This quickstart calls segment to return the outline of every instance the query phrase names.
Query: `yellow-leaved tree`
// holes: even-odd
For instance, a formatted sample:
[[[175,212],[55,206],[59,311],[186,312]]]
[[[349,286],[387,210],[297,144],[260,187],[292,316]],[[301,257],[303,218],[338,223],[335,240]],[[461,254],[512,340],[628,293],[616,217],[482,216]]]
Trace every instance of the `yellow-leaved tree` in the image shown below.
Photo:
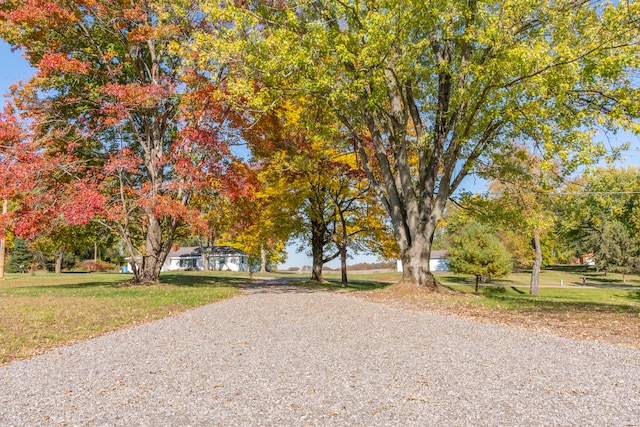
[[[213,29],[194,38],[197,64],[216,70],[222,62],[228,67],[223,77],[230,92],[256,110],[276,108],[295,96],[307,97],[305,116],[313,115],[313,107],[341,122],[338,129],[353,142],[353,148],[380,202],[387,212],[404,267],[403,282],[438,289],[438,284],[429,270],[432,240],[447,203],[464,178],[518,141],[536,148],[544,157],[557,159],[570,166],[589,160],[602,151],[592,139],[594,126],[616,129],[622,127],[639,132],[639,93],[632,76],[640,64],[640,2],[558,0],[551,2],[524,0],[501,1],[453,0],[442,2],[412,0],[352,2],[337,0],[266,2],[259,0],[232,2],[205,0],[202,7]]]

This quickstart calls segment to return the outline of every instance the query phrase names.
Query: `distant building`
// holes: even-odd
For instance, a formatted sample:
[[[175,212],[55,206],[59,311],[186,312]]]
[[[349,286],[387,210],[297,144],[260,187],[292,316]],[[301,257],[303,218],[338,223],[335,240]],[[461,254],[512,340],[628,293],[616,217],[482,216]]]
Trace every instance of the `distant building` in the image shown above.
[[[593,253],[589,253],[581,256],[580,261],[581,264],[583,265],[594,266],[595,264],[594,254]]]
[[[448,250],[435,250],[431,252],[429,264],[429,268],[431,272],[446,271],[450,271],[448,260]],[[398,272],[403,272],[402,260],[397,260],[397,265],[396,267]]]

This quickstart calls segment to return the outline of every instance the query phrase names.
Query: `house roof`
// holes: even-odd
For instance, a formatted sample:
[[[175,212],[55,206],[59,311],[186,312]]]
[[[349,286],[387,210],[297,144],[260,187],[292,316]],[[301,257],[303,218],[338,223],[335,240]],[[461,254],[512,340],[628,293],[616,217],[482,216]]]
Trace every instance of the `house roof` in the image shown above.
[[[189,258],[198,257],[202,256],[202,252],[200,247],[179,247],[176,251],[172,250],[168,255],[169,258]],[[231,255],[240,256],[246,256],[246,253],[239,249],[228,246],[215,246],[211,248],[211,256],[227,256]]]
[[[448,256],[448,251],[446,250],[433,250],[430,255],[430,259],[446,259]]]

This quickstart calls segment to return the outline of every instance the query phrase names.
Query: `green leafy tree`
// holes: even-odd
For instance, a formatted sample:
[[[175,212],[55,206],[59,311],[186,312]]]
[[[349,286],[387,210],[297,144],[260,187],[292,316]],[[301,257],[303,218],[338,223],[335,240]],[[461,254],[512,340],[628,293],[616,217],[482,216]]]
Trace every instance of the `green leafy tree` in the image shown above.
[[[493,277],[500,277],[508,275],[512,269],[512,264],[509,256],[504,247],[500,242],[490,231],[487,227],[476,222],[472,222],[465,227],[454,239],[453,245],[449,250],[449,263],[452,270],[457,273],[472,274],[476,276],[475,285],[475,291],[478,292],[479,279],[484,276]]]
[[[555,204],[556,214],[560,217],[561,231],[564,238],[570,245],[576,256],[580,256],[594,250],[583,242],[601,238],[594,235],[595,230],[602,230],[605,223],[613,221],[621,223],[636,240],[640,240],[640,195],[637,191],[640,187],[640,168],[636,167],[619,168],[609,167],[603,167],[590,170],[568,184],[564,189],[562,197],[557,199]]]
[[[604,153],[603,147],[593,144],[591,130],[595,124],[609,128],[622,126],[638,130],[638,91],[629,75],[640,65],[638,21],[640,9],[639,2],[579,1],[534,2],[527,0],[503,2],[456,0],[442,2],[406,0],[354,2],[337,0],[270,2],[259,0],[229,2],[205,1],[202,5],[217,33],[196,38],[199,64],[228,64],[233,71],[224,75],[230,91],[249,101],[252,108],[264,111],[296,94],[310,96],[341,122],[391,222],[404,267],[403,282],[438,288],[428,266],[434,233],[449,198],[469,173],[517,140],[533,145],[548,159],[559,159],[571,167]]]
[[[626,274],[630,272],[638,259],[638,242],[629,232],[626,226],[618,221],[608,221],[604,220],[597,226],[593,226],[589,231],[586,239],[586,249],[594,252],[594,260],[598,269],[607,272],[618,272],[622,274],[623,278],[623,283],[626,283]]]
[[[512,150],[505,150],[494,157],[494,164],[488,169],[494,173],[495,178],[490,187],[491,197],[484,201],[492,207],[491,211],[492,222],[498,222],[503,229],[517,229],[523,238],[530,241],[533,251],[530,264],[532,268],[530,283],[530,295],[538,295],[539,281],[540,272],[543,265],[543,242],[550,240],[557,217],[551,207],[554,194],[562,179],[563,175],[573,169],[563,170],[550,161],[545,161],[537,155],[533,154],[525,147],[515,145]]]
[[[24,239],[16,238],[14,241],[14,247],[6,270],[10,273],[24,272],[30,268],[33,261],[33,254],[27,245]]]

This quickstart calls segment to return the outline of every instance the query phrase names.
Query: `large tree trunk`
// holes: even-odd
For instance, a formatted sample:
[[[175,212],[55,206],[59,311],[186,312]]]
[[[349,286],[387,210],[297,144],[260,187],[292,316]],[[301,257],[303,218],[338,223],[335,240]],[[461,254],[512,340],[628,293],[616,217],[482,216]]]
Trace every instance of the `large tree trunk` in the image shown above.
[[[323,267],[324,245],[324,237],[319,230],[314,230],[312,226],[312,271],[311,280],[317,282],[323,282],[322,271]]]
[[[133,267],[134,277],[131,284],[155,284],[160,282],[160,272],[173,243],[175,231],[177,224],[173,219],[171,225],[165,227],[164,234],[160,220],[150,212],[147,215],[148,221],[146,237],[145,252],[141,257],[135,258]]]
[[[439,285],[432,273],[430,271],[429,263],[432,244],[432,237],[427,237],[425,232],[417,235],[410,245],[401,245],[401,257],[403,269],[403,276],[400,283],[409,285],[422,286],[432,289],[437,289]]]
[[[340,256],[341,262],[341,285],[342,287],[346,287],[348,283],[347,270],[347,249],[346,245],[344,245],[339,247]]]
[[[59,247],[56,251],[55,254],[55,274],[61,274],[62,270],[62,265],[64,254],[65,252],[63,247]]]
[[[267,272],[267,251],[264,245],[261,245],[260,250],[260,267],[259,272]]]
[[[535,255],[533,263],[531,279],[530,286],[530,294],[537,296],[539,287],[539,278],[541,269],[542,261],[542,255],[540,237],[540,233],[538,229],[535,229],[533,232],[532,244],[534,249]]]
[[[417,244],[415,244],[406,250],[402,256],[403,275],[401,281],[402,284],[407,284],[412,285],[423,286],[434,289],[438,287],[438,283],[433,275],[430,271],[429,265],[430,257],[430,250],[426,250],[424,247]]]

